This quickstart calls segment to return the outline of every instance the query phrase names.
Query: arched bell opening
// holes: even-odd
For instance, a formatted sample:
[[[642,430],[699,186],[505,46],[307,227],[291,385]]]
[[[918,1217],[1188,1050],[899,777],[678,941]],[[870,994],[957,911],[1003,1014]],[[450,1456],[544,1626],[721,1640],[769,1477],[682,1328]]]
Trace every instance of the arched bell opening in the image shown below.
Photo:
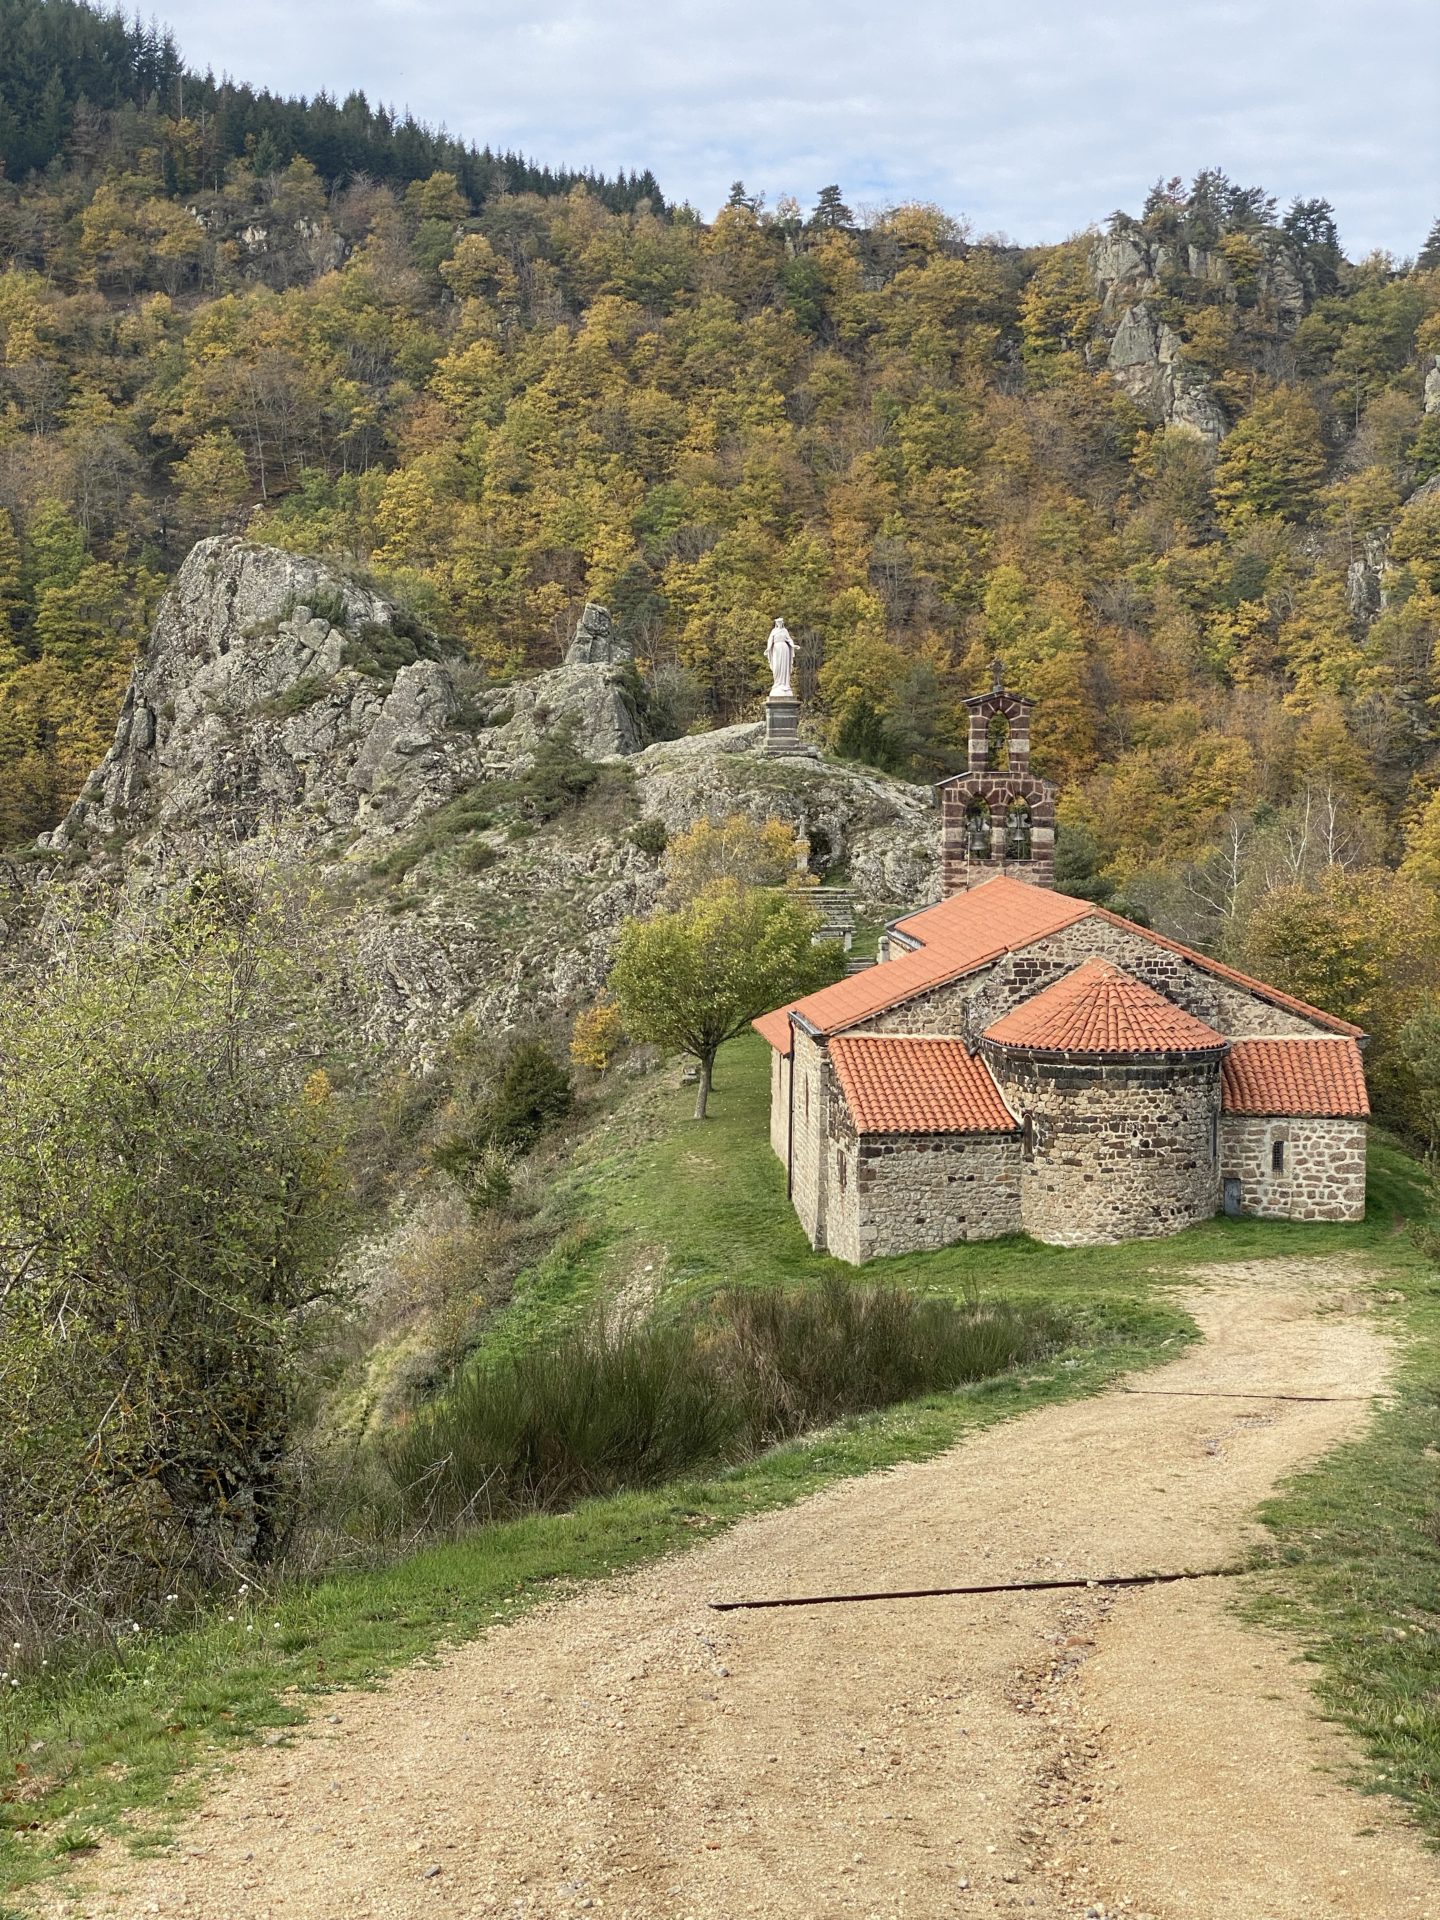
[[[987,802],[980,798],[973,798],[966,808],[965,821],[967,854],[970,860],[989,861],[992,852],[990,810]]]
[[[1006,772],[1010,768],[1010,722],[1003,712],[995,711],[989,718],[987,730],[987,766],[992,771]]]
[[[1006,817],[1006,858],[1010,861],[1029,861],[1031,857],[1032,841],[1032,823],[1030,810],[1024,801],[1015,800],[1008,807]]]

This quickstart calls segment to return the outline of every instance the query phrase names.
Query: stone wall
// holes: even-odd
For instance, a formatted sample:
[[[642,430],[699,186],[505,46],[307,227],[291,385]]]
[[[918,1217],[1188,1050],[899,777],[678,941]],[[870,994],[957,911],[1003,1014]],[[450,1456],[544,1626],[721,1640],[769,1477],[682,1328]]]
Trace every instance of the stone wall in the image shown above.
[[[824,1247],[829,1157],[827,1153],[828,1120],[833,1074],[824,1045],[798,1028],[794,1032],[793,1075],[793,1131],[790,1153],[791,1193],[794,1207],[813,1247]]]
[[[1229,1038],[1304,1035],[1330,1030],[1217,976],[1169,948],[1094,915],[1003,958],[981,978],[974,976],[968,1016],[976,1037],[1004,1013],[1092,957],[1105,958]]]
[[[995,1047],[984,1053],[1012,1110],[1023,1119],[1021,1209],[1024,1230],[1050,1245],[1098,1244],[1170,1234],[1216,1213],[1220,1194],[1218,1157],[1220,1061],[1173,1054],[1114,1062],[1061,1063],[1007,1055]]]
[[[941,1248],[961,1241],[988,1239],[1020,1230],[1020,1145],[1015,1135],[952,1135],[911,1133],[892,1135],[865,1135],[835,1144],[837,1181],[832,1189],[828,1237],[829,1251],[856,1265],[878,1256]]]
[[[776,1049],[771,1050],[770,1137],[772,1148],[783,1163],[787,1162],[789,1155],[789,1096],[791,1065],[790,1060]]]
[[[1087,917],[948,985],[936,988],[858,1025],[856,1030],[961,1035],[974,1047],[985,1029],[1014,1007],[1050,985],[1093,956],[1109,960],[1229,1038],[1309,1036],[1330,1030],[1218,977],[1174,951],[1098,917]]]
[[[1221,1176],[1241,1180],[1241,1211],[1253,1217],[1354,1222],[1364,1218],[1366,1179],[1366,1124],[1363,1120],[1310,1117],[1278,1118],[1224,1115],[1221,1121]],[[1275,1147],[1282,1147],[1282,1167],[1275,1168]]]

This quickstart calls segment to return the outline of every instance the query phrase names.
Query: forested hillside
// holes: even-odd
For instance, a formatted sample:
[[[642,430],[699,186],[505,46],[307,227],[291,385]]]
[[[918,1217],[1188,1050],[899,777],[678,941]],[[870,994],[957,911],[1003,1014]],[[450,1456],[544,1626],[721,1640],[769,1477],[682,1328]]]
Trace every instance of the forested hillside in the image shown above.
[[[287,102],[188,74],[170,40],[53,0],[2,0],[0,257],[0,838],[14,845],[52,825],[107,741],[127,669],[161,589],[197,536],[232,527],[367,569],[501,676],[553,663],[584,599],[604,600],[629,634],[674,731],[754,711],[767,624],[782,612],[801,643],[801,684],[834,752],[924,777],[956,763],[962,701],[1002,654],[1011,680],[1037,697],[1036,758],[1064,785],[1062,885],[1105,894],[1216,949],[1301,968],[1308,991],[1378,1017],[1339,960],[1297,949],[1307,901],[1323,902],[1325,924],[1411,927],[1440,875],[1435,645],[1440,612],[1440,289],[1440,224],[1411,262],[1347,259],[1324,200],[1277,205],[1216,173],[1156,186],[1142,206],[1058,247],[987,245],[937,208],[905,205],[858,225],[832,188],[811,213],[735,191],[713,223],[665,205],[651,180],[538,175],[350,101]]]

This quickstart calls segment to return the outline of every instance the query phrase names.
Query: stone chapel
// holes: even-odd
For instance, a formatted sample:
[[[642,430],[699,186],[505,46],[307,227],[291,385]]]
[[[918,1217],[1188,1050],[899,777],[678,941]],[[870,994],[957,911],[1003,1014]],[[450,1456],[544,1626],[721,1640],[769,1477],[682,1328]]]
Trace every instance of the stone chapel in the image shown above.
[[[1273,1218],[1356,1222],[1364,1216],[1367,1101],[1360,1029],[1090,902],[1054,891],[1055,787],[1029,770],[1030,701],[1005,688],[998,666],[991,691],[971,700],[967,770],[940,783],[942,899],[889,925],[877,964],[754,1021],[772,1049],[771,1142],[786,1169],[788,1191],[812,1244],[850,1262],[1024,1231],[1054,1245],[1107,1243],[1172,1233],[1221,1211]]]

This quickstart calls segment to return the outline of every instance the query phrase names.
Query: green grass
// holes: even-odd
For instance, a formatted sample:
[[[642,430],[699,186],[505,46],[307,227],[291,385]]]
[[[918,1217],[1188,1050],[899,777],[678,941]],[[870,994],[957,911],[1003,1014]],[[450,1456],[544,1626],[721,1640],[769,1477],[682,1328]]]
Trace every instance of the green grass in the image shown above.
[[[487,1528],[461,1541],[265,1596],[239,1595],[229,1608],[166,1636],[143,1636],[85,1669],[33,1678],[0,1701],[0,1736],[10,1757],[0,1792],[0,1869],[17,1888],[53,1872],[83,1833],[126,1828],[153,1836],[198,1795],[207,1770],[243,1742],[304,1719],[307,1697],[338,1686],[373,1684],[400,1665],[501,1625],[559,1584],[600,1577],[693,1543],[747,1515],[796,1500],[837,1479],[933,1454],[976,1427],[1097,1389],[1123,1370],[1170,1356],[1194,1331],[1166,1288],[1197,1262],[1366,1250],[1439,1319],[1420,1257],[1394,1222],[1423,1211],[1424,1195],[1411,1163],[1380,1141],[1373,1156],[1371,1217],[1359,1229],[1217,1220],[1170,1241],[1074,1251],[1043,1248],[1020,1238],[877,1263],[870,1272],[955,1301],[1001,1298],[1055,1308],[1074,1329],[1074,1345],[1040,1365],[851,1419],[728,1471]],[[808,1282],[851,1270],[811,1252],[785,1198],[783,1174],[767,1143],[768,1053],[758,1038],[745,1037],[723,1053],[710,1122],[691,1122],[692,1092],[667,1079],[642,1082],[579,1149],[564,1198],[576,1224],[523,1281],[489,1341],[493,1352],[576,1323],[606,1289],[698,1300],[721,1288]],[[1373,1504],[1364,1471],[1331,1494],[1358,1535]]]
[[[1409,1804],[1432,1841],[1440,1842],[1440,1282],[1431,1261],[1403,1242],[1391,1248],[1390,1272],[1405,1349],[1394,1396],[1358,1439],[1335,1450],[1291,1483],[1262,1510],[1280,1559],[1249,1611],[1298,1637],[1317,1669],[1314,1680],[1320,1706],[1357,1736],[1368,1762],[1358,1784],[1393,1793]]]

